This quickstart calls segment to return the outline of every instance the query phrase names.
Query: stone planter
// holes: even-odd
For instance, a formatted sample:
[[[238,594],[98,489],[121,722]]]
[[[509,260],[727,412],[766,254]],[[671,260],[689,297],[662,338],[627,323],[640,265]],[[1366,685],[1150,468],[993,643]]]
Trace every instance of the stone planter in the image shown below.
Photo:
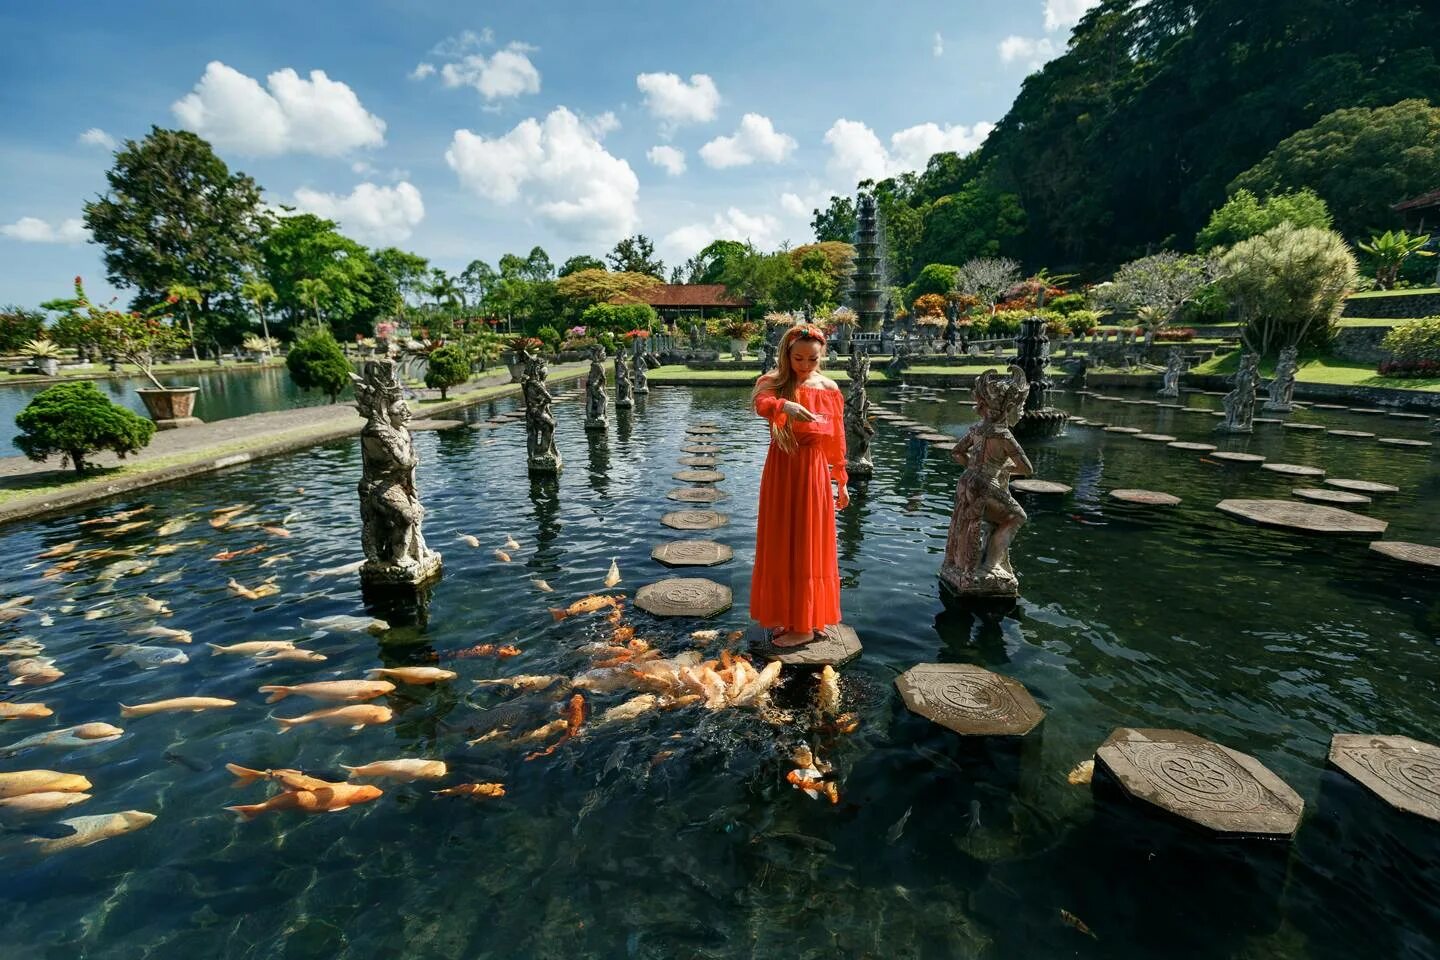
[[[733,360],[738,361],[743,360],[743,354],[747,341],[743,339],[733,338],[729,340],[729,346]]]
[[[164,389],[148,388],[137,390],[151,417],[156,423],[157,429],[170,429],[201,424],[203,421],[193,416],[194,403],[199,387],[181,387]]]
[[[42,358],[35,358],[34,362],[37,368],[43,375],[52,377],[57,375],[59,367],[59,359],[51,357],[46,357]]]

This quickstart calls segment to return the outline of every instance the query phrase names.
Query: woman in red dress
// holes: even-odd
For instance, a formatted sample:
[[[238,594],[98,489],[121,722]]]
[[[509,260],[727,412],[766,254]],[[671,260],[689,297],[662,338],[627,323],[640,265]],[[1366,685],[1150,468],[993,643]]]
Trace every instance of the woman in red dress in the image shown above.
[[[796,646],[813,640],[829,626],[840,623],[840,593],[834,511],[849,505],[845,464],[844,396],[836,384],[818,372],[825,350],[825,335],[818,327],[804,323],[791,328],[782,338],[776,371],[760,376],[751,394],[755,411],[770,423],[771,440],[761,479],[756,549],[750,596],[750,616],[770,631],[775,646]],[[832,481],[838,483],[838,493],[832,493]]]

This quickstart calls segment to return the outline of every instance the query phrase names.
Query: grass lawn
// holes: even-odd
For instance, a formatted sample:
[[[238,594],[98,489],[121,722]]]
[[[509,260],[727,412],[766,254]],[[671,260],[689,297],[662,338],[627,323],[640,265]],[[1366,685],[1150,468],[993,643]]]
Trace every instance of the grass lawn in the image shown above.
[[[1440,294],[1440,287],[1423,288],[1388,291],[1378,290],[1351,294],[1347,299],[1354,300],[1387,297],[1397,297],[1423,295],[1433,295]]]
[[[1332,384],[1436,392],[1440,392],[1440,378],[1401,378],[1379,376],[1374,365],[1343,360],[1332,356],[1312,353],[1302,356],[1297,381],[1305,383]],[[1196,365],[1190,372],[1199,375],[1231,375],[1238,367],[1239,351]],[[1261,374],[1269,376],[1274,374],[1274,360],[1268,359],[1261,363]]]
[[[94,379],[140,377],[145,376],[137,365],[125,363],[119,365],[119,372],[111,373],[107,363],[92,363],[86,365],[60,369],[53,378],[37,374],[12,374],[7,371],[0,370],[0,384],[20,384],[32,382],[47,382],[69,379]],[[212,361],[184,361],[179,363],[158,365],[154,371],[157,376],[170,376],[201,372],[206,373],[256,369],[269,366],[284,366],[284,359],[272,358],[265,361],[226,361],[223,366],[218,366]]]
[[[1338,320],[1338,326],[1343,328],[1356,327],[1383,327],[1390,328],[1402,323],[1413,322],[1408,318],[1370,318],[1346,317]]]

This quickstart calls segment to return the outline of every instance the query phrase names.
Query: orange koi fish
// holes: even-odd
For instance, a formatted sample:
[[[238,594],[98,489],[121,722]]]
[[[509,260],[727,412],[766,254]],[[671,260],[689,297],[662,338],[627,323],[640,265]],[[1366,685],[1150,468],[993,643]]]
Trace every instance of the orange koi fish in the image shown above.
[[[571,604],[566,608],[551,608],[550,613],[556,622],[560,622],[572,616],[594,612],[607,608],[618,608],[624,597],[620,595],[609,596],[597,594],[585,597]]]
[[[552,754],[559,747],[577,734],[583,725],[588,714],[586,701],[582,695],[577,693],[573,695],[565,711],[565,717],[567,725],[564,734],[553,744],[544,750],[527,755],[524,759],[528,761]]]

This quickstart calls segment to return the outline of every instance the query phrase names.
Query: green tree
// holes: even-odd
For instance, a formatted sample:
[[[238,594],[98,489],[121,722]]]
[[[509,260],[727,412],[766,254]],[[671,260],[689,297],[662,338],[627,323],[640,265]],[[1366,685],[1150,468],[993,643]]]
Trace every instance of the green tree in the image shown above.
[[[313,320],[319,324],[322,320],[320,304],[322,300],[328,303],[331,292],[329,285],[323,280],[316,278],[302,278],[295,283],[295,292],[297,297],[311,308]]]
[[[0,351],[15,352],[28,340],[39,338],[44,330],[47,318],[43,311],[32,310],[16,305],[8,305],[0,309]]]
[[[428,353],[428,364],[424,379],[427,387],[440,389],[442,401],[448,399],[447,391],[451,387],[464,384],[470,377],[470,359],[464,348],[457,344],[447,344]]]
[[[277,292],[277,305],[287,318],[289,328],[297,328],[303,318],[321,311],[338,335],[348,339],[356,333],[371,334],[375,321],[395,315],[402,303],[399,283],[381,265],[381,261],[362,245],[340,234],[333,222],[307,213],[279,218],[271,224],[261,244],[264,277]],[[300,294],[299,282],[306,279],[322,281],[327,289],[318,298]],[[383,258],[393,269],[398,259],[388,255]]]
[[[915,262],[959,265],[978,257],[997,257],[1010,250],[1026,229],[1027,219],[1017,194],[1000,191],[987,176],[968,181],[954,193],[940,197],[922,211],[922,235],[914,253]]]
[[[1434,256],[1433,252],[1423,249],[1430,240],[1428,235],[1412,236],[1401,230],[1390,231],[1371,237],[1370,241],[1357,243],[1357,247],[1370,256],[1375,263],[1377,281],[1382,289],[1389,290],[1394,288],[1398,273],[1405,262],[1412,255],[1427,257]]]
[[[429,289],[431,296],[435,298],[436,305],[448,311],[455,311],[462,310],[466,304],[464,290],[458,281],[447,274],[443,269],[435,268],[431,270],[431,281]]]
[[[594,336],[602,332],[619,335],[634,329],[652,329],[659,319],[652,307],[645,304],[595,304],[584,311],[580,320]]]
[[[652,241],[642,234],[621,239],[610,253],[605,256],[613,271],[640,273],[651,275],[663,281],[665,277],[664,263],[654,256],[654,247]]]
[[[854,241],[857,224],[857,214],[853,198],[831,195],[827,208],[813,210],[811,225],[817,242],[835,241],[848,243]]]
[[[938,263],[931,263],[921,269],[916,278],[907,288],[905,302],[912,304],[921,296],[932,294],[948,298],[955,291],[960,270],[958,266]]]
[[[276,292],[269,282],[262,279],[253,278],[243,283],[241,290],[242,295],[247,302],[253,305],[260,320],[262,328],[262,335],[267,345],[271,342],[266,312],[266,306],[277,299]]]
[[[88,299],[81,276],[74,279],[74,297],[47,301],[42,307],[63,312],[55,325],[54,340],[62,345],[97,347],[103,355],[136,364],[157,389],[165,389],[154,374],[154,368],[163,356],[183,349],[190,342],[187,334],[174,325],[168,312],[171,302],[167,300],[141,311],[118,311],[107,305],[96,305]]]
[[[202,304],[202,293],[195,287],[179,283],[169,285],[166,289],[167,301],[180,304],[185,319],[187,332],[190,342],[190,348],[193,360],[199,360],[196,349],[193,319],[191,313],[191,306]]]
[[[1259,236],[1237,243],[1222,257],[1220,284],[1246,325],[1242,335],[1246,345],[1261,355],[1303,343],[1329,340],[1342,310],[1345,296],[1353,290],[1359,275],[1355,258],[1338,233],[1313,227],[1296,228],[1284,223]]]
[[[533,283],[538,283],[551,280],[554,276],[554,266],[548,254],[537,244],[529,253],[526,258],[524,272],[525,277]]]
[[[1265,232],[1275,226],[1287,222],[1297,227],[1316,227],[1329,230],[1333,221],[1325,202],[1309,188],[1259,199],[1252,191],[1241,188],[1225,204],[1213,212],[1207,225],[1196,237],[1196,249],[1202,253],[1228,246]]]
[[[566,260],[558,272],[558,277],[563,278],[580,271],[589,270],[606,270],[605,262],[595,257],[581,254],[573,256]]]
[[[329,328],[317,323],[303,328],[286,357],[287,367],[295,384],[303,390],[318,389],[328,395],[331,403],[337,402],[340,392],[348,385],[351,366]]]
[[[376,267],[391,280],[401,297],[417,299],[428,292],[428,285],[430,281],[430,271],[428,259],[392,246],[375,251],[373,258]]]
[[[111,402],[89,381],[55,384],[37,394],[14,420],[21,433],[12,441],[30,460],[41,461],[58,452],[61,456],[61,465],[70,464],[77,474],[85,472],[86,458],[107,449],[122,459],[148,445],[156,429],[155,423]]]
[[[496,272],[486,261],[476,259],[472,261],[465,267],[460,276],[460,283],[470,303],[482,307],[486,305],[492,288],[498,278]]]

